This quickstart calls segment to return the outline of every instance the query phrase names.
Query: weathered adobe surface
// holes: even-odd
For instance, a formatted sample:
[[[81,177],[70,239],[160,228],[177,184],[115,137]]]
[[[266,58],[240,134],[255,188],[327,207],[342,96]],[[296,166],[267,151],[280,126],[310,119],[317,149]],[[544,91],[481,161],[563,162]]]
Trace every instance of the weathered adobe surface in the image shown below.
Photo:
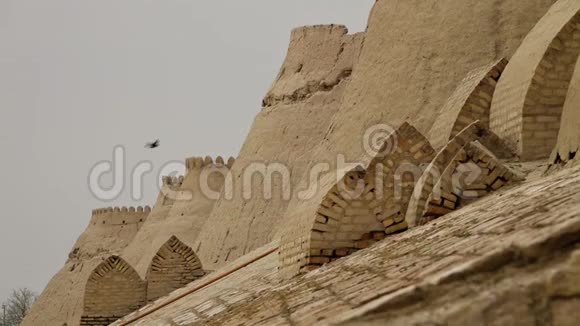
[[[215,206],[194,247],[206,268],[214,269],[268,243],[277,237],[288,202],[282,195],[281,178],[274,177],[272,199],[264,199],[262,181],[258,175],[252,182],[243,182],[244,171],[251,168],[253,163],[284,165],[290,173],[288,186],[293,189],[306,171],[312,148],[323,140],[329,128],[332,117],[337,111],[358,57],[364,38],[362,33],[350,35],[344,26],[330,25],[303,27],[293,31],[287,56],[279,75],[264,100],[264,107],[255,119],[251,130],[232,169],[234,196],[231,200],[221,199]],[[249,184],[252,195],[244,198],[242,189]]]
[[[550,162],[553,164],[551,168],[556,169],[566,165],[570,166],[578,164],[580,160],[580,156],[578,152],[580,148],[580,112],[579,108],[580,104],[580,60],[576,65],[575,69],[568,92],[562,115],[562,120],[556,147],[551,155]]]
[[[410,125],[405,123],[388,137],[381,148],[368,166],[358,166],[349,172],[333,186],[319,206],[312,219],[309,231],[301,234],[293,231],[297,229],[288,230],[281,238],[280,257],[282,263],[280,274],[286,276],[293,276],[300,272],[307,272],[336,259],[347,255],[359,249],[363,249],[391,234],[406,230],[408,226],[405,220],[405,214],[414,190],[415,182],[420,176],[414,177],[419,166],[429,164],[436,154],[427,140]]]
[[[510,61],[499,82],[493,100],[491,111],[491,129],[507,141],[523,160],[547,159],[557,142],[560,121],[574,67],[580,53],[580,2],[573,0],[560,0],[552,6],[547,14],[539,20],[535,27],[527,36]]]
[[[324,141],[312,150],[311,167],[322,161],[334,162],[339,154],[345,155],[347,161],[367,163],[372,157],[365,153],[364,136],[367,128],[380,124],[387,124],[396,129],[406,120],[425,136],[436,119],[438,111],[469,72],[504,58],[509,59],[523,39],[554,1],[461,1],[447,0],[432,2],[414,1],[378,1],[373,8],[363,49],[338,113],[333,117],[332,126]],[[307,200],[294,198],[289,205],[284,218],[284,229],[302,236],[311,228],[317,208],[333,185],[336,176],[322,176],[317,192]],[[307,184],[310,180],[303,179],[300,186]]]
[[[201,280],[196,281],[145,307],[117,321],[114,325],[125,324],[131,320],[147,314],[147,318],[140,319],[136,324],[147,323],[153,320],[163,320],[169,323],[170,318],[166,315],[168,311],[179,311],[179,313],[188,316],[182,321],[187,323],[196,322],[202,324],[210,319],[213,315],[221,313],[232,304],[255,298],[260,291],[268,290],[280,282],[277,277],[278,255],[276,251],[278,242],[273,242],[227,264]],[[186,299],[173,301],[189,292]]]
[[[483,123],[476,121],[458,133],[436,156],[416,182],[414,194],[411,198],[405,219],[411,226],[415,226],[423,219],[430,197],[436,195],[435,190],[442,192],[451,201],[457,203],[456,196],[462,197],[465,190],[462,186],[458,187],[448,187],[445,183],[445,179],[449,178],[453,179],[453,175],[462,158],[462,152],[467,155],[466,150],[477,142],[480,153],[484,153],[487,158],[484,162],[479,162],[479,158],[468,159],[465,154],[466,163],[471,162],[480,168],[465,166],[468,172],[476,172],[480,174],[477,178],[487,175],[485,179],[489,177],[489,181],[484,181],[485,185],[490,182],[493,187],[498,176],[502,182],[521,180],[500,164],[495,156],[489,149],[495,150],[500,149],[499,154],[504,154],[504,147],[499,138],[487,129]],[[477,191],[477,197],[485,196],[487,193],[501,188],[501,186],[489,189],[487,187],[477,190],[488,190],[481,192]],[[471,180],[475,182],[470,185],[476,186],[476,180]],[[457,186],[464,182],[456,183]],[[454,181],[462,181],[458,178]],[[487,144],[489,147],[480,144]],[[437,185],[442,186],[438,189]]]
[[[525,36],[555,0],[518,1],[466,1],[446,0],[434,2],[397,0],[393,1],[378,1],[373,9],[360,55],[354,55],[355,62],[340,58],[350,53],[357,53],[355,45],[363,40],[363,35],[349,37],[343,27],[318,27],[295,30],[288,56],[278,79],[264,101],[266,107],[257,118],[233,170],[234,180],[239,178],[243,168],[252,162],[280,162],[292,167],[291,184],[294,189],[307,189],[310,176],[304,173],[309,167],[321,162],[335,163],[337,153],[344,154],[349,161],[371,160],[363,154],[362,138],[366,128],[378,123],[387,123],[396,128],[407,119],[425,135],[434,121],[439,109],[468,72],[503,58],[510,58]],[[267,243],[281,234],[276,230],[286,230],[303,223],[302,216],[313,216],[316,208],[337,178],[331,177],[310,200],[262,200],[254,193],[255,198],[249,201],[238,199],[218,203],[209,219],[214,222],[203,229],[198,242],[200,258],[210,268],[221,265]],[[333,85],[351,69],[352,75],[329,91],[325,85]],[[354,50],[347,51],[348,47],[340,47],[343,42],[352,42]],[[302,102],[285,105],[295,100]]]
[[[510,263],[492,272],[485,271],[459,279],[414,289],[406,293],[392,296],[364,307],[353,313],[354,317],[342,325],[386,325],[410,325],[425,324],[448,325],[544,325],[571,326],[577,325],[580,318],[580,301],[578,297],[580,293],[580,247],[577,242],[572,245],[563,240],[560,248],[540,248],[540,250],[556,249],[542,256],[526,255],[515,259]]]
[[[373,323],[396,322],[401,325],[424,322],[468,324],[484,321],[525,325],[533,317],[547,325],[573,325],[580,303],[577,299],[579,293],[578,252],[570,254],[580,243],[580,167],[563,171],[509,189],[505,189],[428,224],[388,238],[374,245],[312,272],[277,285],[267,281],[243,283],[250,276],[243,272],[230,274],[226,284],[249,284],[236,294],[220,296],[220,281],[138,320],[132,325],[172,325],[176,324],[201,325],[323,325],[362,321]],[[264,266],[261,259],[254,266]]]
[[[84,308],[80,323],[81,326],[105,326],[131,312],[141,307],[146,304],[147,282],[141,279],[134,269],[118,256],[111,256],[94,269],[89,278],[85,289],[84,302]]]
[[[153,249],[149,245],[153,239],[152,230],[159,231],[164,229],[160,227],[160,221],[166,221],[168,215],[175,201],[169,194],[174,194],[178,192],[184,180],[183,177],[177,178],[164,177],[162,186],[156,202],[152,209],[147,221],[136,235],[131,243],[123,250],[121,255],[139,274],[143,278],[145,278],[146,272],[152,259],[158,250],[171,236],[167,236],[165,239],[161,240],[157,249]],[[143,255],[148,253],[150,258],[147,262]],[[144,253],[142,246],[147,246]],[[170,227],[169,222],[166,226]]]
[[[446,102],[439,110],[439,114],[429,132],[428,137],[434,149],[438,151],[445,147],[449,141],[470,124],[476,121],[480,121],[485,128],[489,129],[490,123],[490,107],[497,83],[507,64],[507,60],[503,59],[471,71],[461,82],[457,88]]]
[[[369,160],[362,148],[364,129],[377,123],[388,123],[396,127],[407,119],[425,135],[435,119],[436,112],[469,71],[503,58],[509,59],[526,34],[552,4],[553,0],[462,1],[444,0],[433,3],[417,0],[382,0],[377,2],[371,15],[367,36],[361,35],[349,36],[341,26],[307,28],[303,37],[296,36],[295,47],[291,45],[287,61],[272,89],[264,101],[265,107],[258,116],[234,170],[234,178],[241,176],[243,168],[256,161],[281,162],[291,166],[292,187],[304,188],[307,168],[318,162],[334,162],[337,153],[346,154],[348,160],[361,161]],[[248,201],[240,198],[218,203],[195,245],[208,268],[216,268],[279,237],[279,230],[292,231],[294,226],[309,231],[312,221],[301,218],[313,216],[336,178],[324,178],[318,193],[308,201],[262,200],[260,195]],[[73,266],[68,265],[57,275],[43,296],[43,303],[26,322],[34,320],[50,325],[62,325],[61,321],[78,320],[84,282],[83,277],[72,279],[64,272]],[[171,200],[155,207],[153,220],[166,219],[173,205]],[[136,246],[127,255],[143,274],[150,261],[140,260]],[[316,66],[300,62],[300,53],[305,50],[314,51],[304,57],[326,68],[323,72]],[[273,318],[288,319],[288,305],[282,301],[283,314]],[[93,271],[100,260],[91,265],[87,261],[82,267]],[[56,308],[50,305],[60,297],[67,298]],[[331,296],[330,311],[334,308],[334,302],[343,302]],[[382,258],[378,261],[370,259],[370,263],[381,264]],[[292,56],[292,47],[301,50]],[[420,257],[412,257],[421,266]],[[301,48],[300,43],[313,42]],[[312,291],[307,287],[296,290]],[[349,45],[336,47],[337,43]]]
[[[220,192],[230,168],[235,160],[229,159],[227,163],[223,158],[219,157],[214,160],[209,157],[203,158],[199,157],[186,160],[188,168],[186,176],[172,188],[164,188],[154,208],[150,217],[136,236],[134,240],[123,252],[121,256],[129,262],[144,279],[154,257],[162,246],[174,236],[185,245],[193,249],[195,240],[215,204],[216,199],[208,196],[207,190],[202,189],[206,184],[212,192]]]
[[[89,277],[95,268],[111,255],[120,253],[134,238],[140,228],[147,218],[151,211],[150,207],[141,208],[111,208],[94,210],[89,225],[74,245],[64,266],[51,280],[35,304],[22,325],[78,325],[83,311],[83,303],[85,288]]]

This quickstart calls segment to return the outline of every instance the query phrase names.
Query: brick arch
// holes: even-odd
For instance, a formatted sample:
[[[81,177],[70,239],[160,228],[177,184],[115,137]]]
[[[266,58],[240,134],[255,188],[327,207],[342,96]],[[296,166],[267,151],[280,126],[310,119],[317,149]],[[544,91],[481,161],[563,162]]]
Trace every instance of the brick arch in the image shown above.
[[[545,159],[549,156],[557,140],[563,107],[574,68],[580,52],[580,3],[576,1],[561,0],[556,3],[527,36],[520,47],[510,61],[497,87],[496,93],[493,99],[490,124],[493,131],[506,140],[523,160]]]
[[[508,62],[505,58],[495,62],[476,69],[469,73],[450,97],[442,108],[429,133],[429,139],[436,150],[441,149],[460,132],[470,124],[478,120],[482,123],[484,127],[489,128],[490,120],[490,112],[493,95],[497,84]]]
[[[495,156],[498,152],[502,157],[509,154],[502,140],[496,135],[485,127],[480,121],[475,121],[460,132],[442,149],[438,153],[417,182],[406,213],[406,219],[411,226],[421,224],[425,215],[435,217],[443,215],[462,206],[460,199],[464,197],[464,191],[470,191],[469,197],[475,197],[470,193],[476,193],[480,197],[500,188],[509,182],[520,180],[517,176],[502,165]],[[459,188],[454,186],[451,181],[456,172],[459,165],[464,165],[471,170],[481,168],[481,175],[475,180],[471,181],[469,185],[461,184]],[[438,206],[436,201],[442,199]],[[429,207],[430,211],[426,211]]]
[[[177,237],[172,236],[158,251],[151,263],[147,273],[147,301],[153,301],[200,278],[206,274],[199,259],[192,249],[183,243]]]
[[[469,143],[459,151],[452,161],[443,172],[438,182],[429,196],[426,208],[415,224],[422,225],[461,208],[475,201],[516,182],[524,180],[523,178],[499,161],[495,155],[477,141]]]
[[[353,252],[367,247],[391,234],[407,230],[405,214],[415,183],[421,175],[424,167],[433,159],[435,153],[427,139],[408,123],[404,124],[386,140],[383,147],[396,145],[392,153],[377,155],[366,168],[359,167],[349,171],[327,194],[318,208],[312,226],[309,231],[310,243],[304,259],[293,263],[299,263],[302,272],[313,270],[324,264],[348,255]],[[282,247],[281,258],[287,257],[293,253],[291,248]],[[282,260],[283,264],[289,260]]]
[[[106,260],[94,269],[89,278],[85,289],[84,304],[84,310],[81,319],[81,325],[108,325],[120,318],[142,307],[146,304],[146,282],[141,279],[136,271],[127,263],[121,258],[117,256],[111,256]]]

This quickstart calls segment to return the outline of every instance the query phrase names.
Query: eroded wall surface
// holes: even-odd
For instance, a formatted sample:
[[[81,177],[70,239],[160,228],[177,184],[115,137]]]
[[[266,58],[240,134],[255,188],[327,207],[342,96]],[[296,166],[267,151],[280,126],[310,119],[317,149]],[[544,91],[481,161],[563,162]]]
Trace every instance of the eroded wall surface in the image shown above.
[[[312,150],[318,143],[323,142],[331,126],[331,119],[339,108],[344,91],[349,84],[350,78],[364,40],[364,34],[350,35],[344,26],[332,25],[299,28],[293,31],[287,57],[276,80],[264,100],[265,106],[256,118],[232,170],[234,184],[233,199],[220,199],[210,216],[194,247],[206,267],[212,269],[237,258],[269,242],[276,237],[283,223],[282,219],[290,199],[284,194],[287,189],[294,193],[298,182],[305,173]],[[271,178],[269,172],[284,171]],[[264,186],[265,180],[272,180],[272,186]],[[271,190],[270,199],[265,193]],[[263,167],[271,169],[264,172]]]
[[[336,168],[337,156],[367,166],[372,157],[363,147],[366,129],[377,124],[388,124],[395,130],[406,121],[426,137],[443,106],[469,73],[503,59],[511,59],[524,38],[555,1],[549,0],[458,1],[378,0],[372,12],[367,33],[350,35],[343,26],[317,26],[300,28],[293,31],[287,58],[277,79],[264,99],[263,108],[256,118],[238,159],[231,167],[232,198],[222,188],[220,200],[201,200],[186,204],[162,195],[142,228],[121,223],[114,228],[116,237],[91,231],[82,236],[65,267],[52,280],[24,324],[76,325],[82,313],[84,293],[89,276],[105,259],[120,252],[142,281],[146,279],[156,258],[170,248],[188,248],[205,270],[218,269],[254,250],[288,235],[310,234],[318,210],[332,186],[344,176],[344,172],[323,174],[318,188],[303,199],[295,196],[311,184],[313,167],[322,162]],[[287,283],[287,287],[258,293],[250,292],[252,307],[236,300],[226,314],[217,316],[226,305],[207,312],[200,320],[213,318],[219,323],[237,323],[241,313],[249,323],[267,320],[299,324],[334,318],[339,311],[354,308],[387,292],[406,287],[412,281],[421,281],[431,272],[439,272],[467,257],[489,253],[502,239],[525,240],[539,236],[538,230],[549,231],[567,221],[576,208],[560,212],[559,204],[575,205],[564,186],[578,177],[576,172],[524,188],[508,203],[505,198],[498,202],[511,214],[499,216],[489,210],[475,220],[481,223],[449,224],[463,233],[449,233],[429,225],[426,231],[448,239],[444,244],[464,251],[458,256],[446,246],[436,248],[447,255],[432,255],[416,250],[416,256],[406,256],[406,238],[420,243],[424,235],[412,230],[372,248],[394,247],[400,255],[392,258],[389,252],[365,251]],[[168,179],[164,189],[176,192],[194,188],[195,178]],[[273,170],[260,170],[275,163],[288,169],[272,178],[271,199],[263,192]],[[539,188],[552,191],[558,202],[541,202],[544,198],[533,192]],[[493,225],[493,219],[517,216],[521,211],[528,220],[505,220]],[[521,197],[530,196],[544,205],[536,217],[536,202],[523,202]],[[475,206],[463,208],[462,213],[484,208],[485,200]],[[179,310],[179,322],[197,313]],[[555,214],[546,216],[546,207],[553,205]],[[320,298],[301,297],[305,293],[316,293]],[[340,286],[329,290],[326,281]],[[369,289],[363,297],[357,297],[362,289]],[[260,291],[275,285],[261,284]],[[106,244],[102,247],[92,245],[102,240]],[[296,301],[286,301],[290,295],[296,295]],[[205,314],[203,304],[195,310]],[[290,187],[290,197],[285,197],[286,187]],[[503,229],[510,222],[514,228]],[[186,257],[172,257],[172,262]],[[373,273],[376,266],[382,273]]]
[[[578,307],[578,252],[572,254],[580,240],[580,204],[577,193],[580,189],[580,168],[567,170],[499,192],[443,217],[437,221],[388,238],[366,249],[309,273],[278,284],[261,272],[259,266],[273,261],[267,256],[251,265],[256,267],[255,276],[265,276],[261,283],[249,273],[234,273],[169,305],[156,304],[158,309],[139,318],[139,312],[121,322],[134,321],[128,325],[171,325],[175,323],[198,325],[330,325],[348,322],[373,322],[381,325],[388,321],[403,325],[428,322],[475,324],[494,321],[500,324],[512,324],[514,319],[528,321],[538,316],[548,316],[557,325],[573,325]],[[243,284],[238,292],[221,291],[232,284]]]
[[[557,141],[562,111],[576,62],[580,53],[580,43],[578,39],[580,32],[578,25],[580,21],[580,3],[575,0],[560,0],[554,4],[546,15],[540,19],[532,31],[528,34],[508,65],[497,86],[491,109],[491,129],[507,141],[523,160],[547,159]]]
[[[174,237],[195,252],[194,242],[214,206],[217,198],[211,197],[220,193],[230,168],[234,163],[233,158],[226,162],[220,157],[215,160],[209,157],[204,158],[191,158],[186,161],[188,168],[187,174],[171,187],[166,185],[153,209],[150,217],[132,242],[123,252],[121,256],[131,264],[143,278],[145,278],[153,259],[164,244]]]
[[[89,225],[74,245],[64,266],[51,280],[34,305],[30,313],[24,321],[22,325],[79,325],[84,308],[85,289],[89,278],[94,269],[98,267],[101,263],[112,255],[119,253],[132,241],[152,210],[148,207],[139,207],[137,208],[111,208],[94,210]]]
[[[365,136],[368,129],[384,123],[394,131],[406,120],[425,136],[436,119],[438,110],[451,95],[470,71],[511,56],[534,25],[548,10],[554,1],[457,1],[449,0],[428,2],[418,1],[377,1],[371,14],[365,43],[348,89],[345,93],[340,110],[334,117],[331,129],[323,142],[313,149],[310,167],[321,161],[336,161],[337,155],[343,155],[347,161],[368,163],[372,157],[364,145],[369,141]],[[329,176],[322,176],[318,191],[306,200],[295,198],[291,202],[284,218],[287,234],[296,234],[298,238],[309,232],[317,208],[337,177],[335,171],[331,171]],[[298,240],[306,243],[309,239]],[[303,185],[309,180],[302,180]]]
[[[550,161],[554,167],[570,164],[574,165],[578,163],[580,158],[577,154],[580,147],[580,61],[576,65],[574,73],[572,78],[563,110],[560,129],[559,130],[558,141],[551,157]]]

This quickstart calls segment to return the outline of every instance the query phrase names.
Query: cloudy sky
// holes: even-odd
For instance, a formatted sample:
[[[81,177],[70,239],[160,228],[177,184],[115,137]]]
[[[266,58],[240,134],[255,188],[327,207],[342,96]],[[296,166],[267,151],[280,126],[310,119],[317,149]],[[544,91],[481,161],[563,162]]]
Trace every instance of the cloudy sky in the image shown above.
[[[277,73],[286,53],[291,28],[303,25],[338,23],[347,25],[352,32],[364,31],[373,0],[246,0],[242,1],[138,0],[0,0],[0,181],[0,302],[14,287],[28,287],[39,293],[65,261],[70,249],[89,221],[91,209],[99,207],[152,204],[156,194],[155,183],[162,163],[191,156],[219,155],[236,156],[260,107],[261,100]],[[97,162],[111,159],[113,150],[118,144],[125,148],[129,168],[141,161],[152,161],[154,172],[146,176],[147,190],[141,200],[133,201],[127,189],[114,203],[103,202],[91,195],[87,183],[88,173]],[[144,142],[161,138],[162,147],[155,151],[144,150]]]

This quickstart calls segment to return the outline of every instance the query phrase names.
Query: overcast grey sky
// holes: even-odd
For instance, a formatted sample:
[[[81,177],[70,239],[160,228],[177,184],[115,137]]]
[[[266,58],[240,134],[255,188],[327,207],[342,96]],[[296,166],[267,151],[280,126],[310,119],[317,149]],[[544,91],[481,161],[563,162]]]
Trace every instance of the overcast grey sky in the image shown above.
[[[132,202],[127,191],[114,203],[101,202],[91,196],[86,181],[90,168],[99,161],[110,159],[115,145],[124,145],[129,166],[141,160],[151,160],[158,167],[163,162],[194,156],[237,155],[254,118],[260,108],[261,100],[277,73],[286,53],[291,28],[303,25],[338,23],[347,25],[352,32],[364,31],[373,0],[233,0],[227,1],[157,0],[0,0],[0,181],[0,301],[4,299],[12,288],[27,286],[39,293],[63,264],[70,249],[89,221],[91,209],[111,206],[152,204],[156,195],[155,174],[147,176],[148,191],[142,202]],[[143,149],[144,141],[161,138],[162,147],[154,152]]]

